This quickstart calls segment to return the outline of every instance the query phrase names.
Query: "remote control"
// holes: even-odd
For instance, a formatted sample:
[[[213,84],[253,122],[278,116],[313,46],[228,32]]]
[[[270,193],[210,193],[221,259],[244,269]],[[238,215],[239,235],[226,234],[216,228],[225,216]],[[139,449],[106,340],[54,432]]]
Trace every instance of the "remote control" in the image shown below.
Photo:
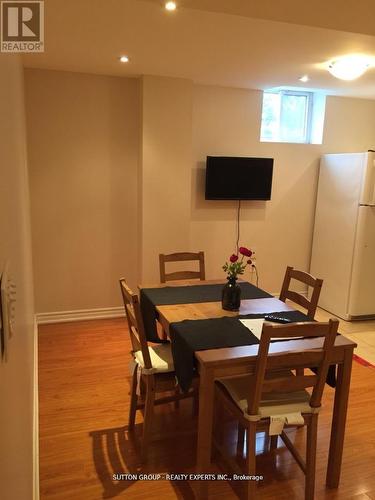
[[[287,323],[291,323],[291,319],[274,314],[269,314],[264,316],[264,319],[267,321],[278,323],[283,323],[283,324]]]

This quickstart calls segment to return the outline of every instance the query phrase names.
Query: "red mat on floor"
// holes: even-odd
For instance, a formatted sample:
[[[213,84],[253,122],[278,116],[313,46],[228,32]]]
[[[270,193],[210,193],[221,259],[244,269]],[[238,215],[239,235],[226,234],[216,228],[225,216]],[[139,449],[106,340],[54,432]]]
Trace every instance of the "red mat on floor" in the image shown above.
[[[369,362],[355,354],[353,354],[353,358],[355,361],[363,366],[374,368],[375,368],[375,365]]]

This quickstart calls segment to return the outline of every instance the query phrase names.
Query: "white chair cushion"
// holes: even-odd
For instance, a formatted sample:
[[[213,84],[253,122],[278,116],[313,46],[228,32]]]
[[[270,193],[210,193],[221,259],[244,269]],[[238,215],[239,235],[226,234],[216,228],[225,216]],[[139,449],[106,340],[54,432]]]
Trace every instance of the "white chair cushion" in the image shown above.
[[[162,344],[154,346],[149,346],[149,350],[153,373],[161,373],[170,372],[174,371],[174,367],[172,354],[170,344]],[[136,363],[145,371],[143,356],[141,351],[136,351],[134,355]]]
[[[288,393],[267,393],[263,395],[259,408],[259,418],[265,418],[282,414],[303,413],[311,413],[312,409],[309,404],[310,394],[305,390]],[[249,388],[253,381],[253,377],[249,376],[217,381],[223,385],[239,408],[247,415],[247,397],[249,393]]]

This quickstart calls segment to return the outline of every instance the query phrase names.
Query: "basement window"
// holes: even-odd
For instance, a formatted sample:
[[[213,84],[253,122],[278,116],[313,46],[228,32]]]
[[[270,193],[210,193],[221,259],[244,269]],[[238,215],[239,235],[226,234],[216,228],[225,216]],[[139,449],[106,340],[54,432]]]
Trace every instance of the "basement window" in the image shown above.
[[[260,141],[265,142],[311,143],[318,144],[322,144],[325,107],[325,95],[318,93],[293,90],[264,91],[263,98],[263,106],[262,113],[261,134]]]

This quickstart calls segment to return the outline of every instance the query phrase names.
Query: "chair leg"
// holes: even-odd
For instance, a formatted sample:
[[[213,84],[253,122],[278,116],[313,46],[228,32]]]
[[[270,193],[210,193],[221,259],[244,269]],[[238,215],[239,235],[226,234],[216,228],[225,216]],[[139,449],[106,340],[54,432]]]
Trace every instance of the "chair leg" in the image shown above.
[[[299,376],[303,376],[304,374],[304,368],[296,368],[296,375]]]
[[[273,435],[271,436],[270,437],[270,450],[273,450],[277,449],[278,439],[278,435]]]
[[[237,456],[239,457],[243,457],[243,453],[245,434],[245,430],[243,426],[239,423],[238,424],[237,444]]]
[[[145,400],[146,392],[146,388],[145,383],[143,377],[140,378],[140,384],[139,382],[140,387],[139,388],[140,396],[143,402]]]
[[[215,391],[213,411],[212,434],[211,451],[214,443],[217,447],[221,447],[223,441],[222,436],[223,438],[223,418],[222,418],[224,410],[223,405],[221,399],[217,395],[217,389],[215,386]]]
[[[159,321],[156,321],[156,325],[158,336],[163,340],[168,340],[168,337],[166,332],[163,327]]]
[[[256,476],[256,422],[250,422],[247,429],[247,474],[252,476]],[[247,497],[248,500],[254,500],[256,493],[256,488],[257,486],[256,481],[250,480],[249,482],[248,480]]]
[[[146,461],[148,445],[151,439],[153,417],[154,409],[155,391],[154,382],[152,377],[146,377],[146,394],[144,414],[143,433],[142,443],[141,450],[141,458],[142,462]]]
[[[137,393],[137,364],[134,368],[132,377],[131,392],[131,399],[129,413],[128,427],[129,429],[133,429],[135,424],[135,419],[137,407],[138,398]]]
[[[317,429],[318,415],[314,414],[310,417],[310,421],[307,425],[306,452],[306,465],[305,488],[305,500],[314,500],[315,478],[316,459],[317,437]]]
[[[178,385],[176,385],[175,390],[175,394],[176,400],[174,402],[174,408],[177,409],[180,407],[180,402],[178,398],[180,394],[180,389]]]
[[[193,403],[192,408],[193,418],[198,416],[199,412],[199,390],[197,389],[194,390],[193,399]]]

